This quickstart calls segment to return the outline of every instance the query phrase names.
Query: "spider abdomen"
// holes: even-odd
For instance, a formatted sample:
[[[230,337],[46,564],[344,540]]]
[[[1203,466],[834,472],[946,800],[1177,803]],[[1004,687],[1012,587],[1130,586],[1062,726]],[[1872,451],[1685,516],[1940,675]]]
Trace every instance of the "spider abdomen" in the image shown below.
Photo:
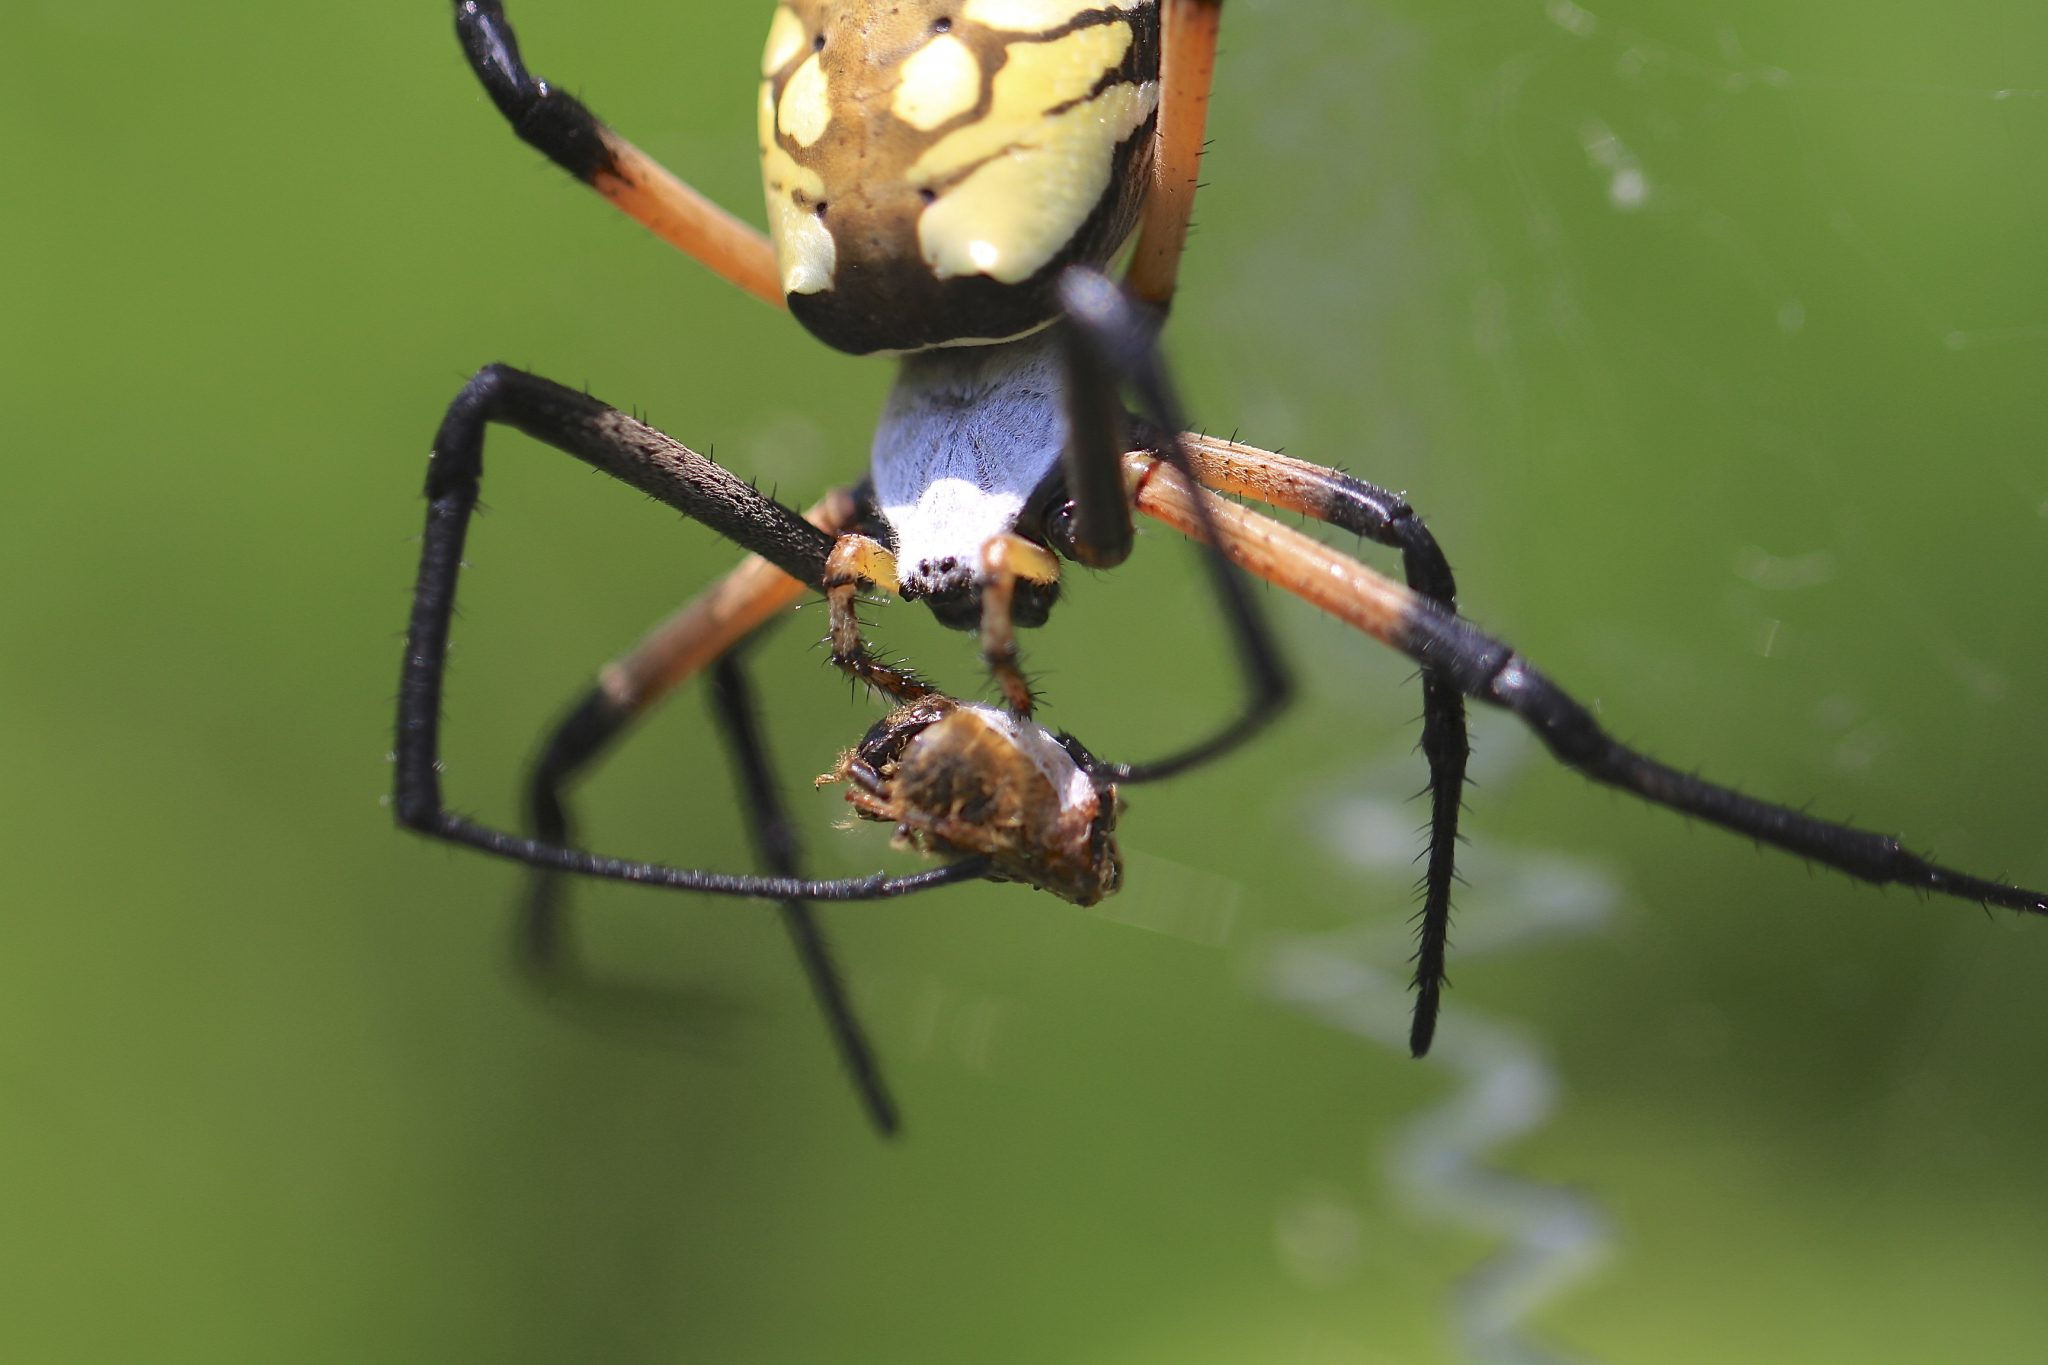
[[[1159,95],[1157,0],[787,0],[777,9],[764,55],[759,120],[768,214],[786,297],[797,318],[828,344],[850,352],[903,351],[1016,337],[1045,324],[1059,312],[1052,285],[1067,264],[1104,265],[1128,239],[1144,197]]]

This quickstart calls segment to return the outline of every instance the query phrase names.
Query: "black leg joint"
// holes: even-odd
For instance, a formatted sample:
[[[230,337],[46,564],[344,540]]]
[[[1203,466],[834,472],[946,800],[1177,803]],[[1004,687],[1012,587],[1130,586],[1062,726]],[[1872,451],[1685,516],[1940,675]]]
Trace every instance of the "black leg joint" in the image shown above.
[[[602,124],[581,102],[529,74],[522,61],[517,40],[498,0],[457,0],[455,29],[469,63],[502,115],[509,121],[518,136],[585,184],[593,180],[597,174],[614,169],[614,159]]]
[[[1123,330],[1140,313],[1108,279],[1089,271],[1071,270],[1061,280],[1061,299],[1076,321],[1062,330],[1063,396],[1068,431],[1061,471],[1066,502],[1056,510],[1062,554],[1091,568],[1112,568],[1128,559],[1136,543],[1132,514],[1122,481],[1121,457],[1127,447],[1128,419],[1120,399],[1121,378],[1136,373],[1132,366],[1152,363],[1149,351],[1134,358]],[[1138,325],[1148,349],[1156,330]]]
[[[813,586],[820,584],[832,538],[721,467],[651,428],[579,392],[506,366],[490,366],[479,372],[455,399],[442,423],[425,485],[429,500],[398,688],[393,813],[402,826],[536,868],[729,896],[778,900],[866,900],[892,897],[986,874],[988,859],[971,858],[912,876],[813,880],[788,876],[740,876],[597,855],[478,824],[444,808],[439,779],[439,721],[452,618],[467,528],[478,497],[485,423],[503,422],[577,457],[666,503]]]
[[[594,688],[556,725],[533,766],[528,782],[527,809],[529,827],[535,838],[551,843],[570,844],[570,823],[562,799],[563,788],[594,759],[600,755],[632,718],[632,713],[615,702],[602,688]]]
[[[482,473],[482,437],[485,426],[495,414],[510,369],[495,362],[480,369],[451,402],[435,436],[423,493],[431,502],[439,500],[457,489],[467,487],[473,493]]]
[[[1456,584],[1447,560],[1424,521],[1403,496],[1335,469],[1315,471],[1313,515],[1322,521],[1401,552],[1407,584],[1448,610],[1456,611]]]
[[[1512,650],[1461,618],[1433,605],[1416,606],[1403,621],[1397,646],[1432,673],[1447,680],[1463,694],[1514,709],[1511,702],[1493,692],[1496,682],[1503,669],[1514,656]]]

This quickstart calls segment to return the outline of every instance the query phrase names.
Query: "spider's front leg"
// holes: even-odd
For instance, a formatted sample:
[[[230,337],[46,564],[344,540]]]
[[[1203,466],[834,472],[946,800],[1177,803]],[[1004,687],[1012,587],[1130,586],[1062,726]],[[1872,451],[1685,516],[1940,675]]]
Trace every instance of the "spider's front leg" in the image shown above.
[[[565,791],[603,757],[625,733],[687,681],[724,660],[806,594],[807,586],[758,556],[750,556],[711,587],[703,591],[644,636],[629,653],[602,668],[595,681],[551,729],[531,764],[525,794],[528,833],[542,842],[569,847],[577,841]],[[537,868],[522,909],[516,946],[522,966],[542,976],[559,972],[566,949],[562,919],[562,873]],[[828,534],[837,533],[851,517],[852,494],[841,490],[806,512],[806,520]],[[743,770],[754,757],[743,752],[735,755]],[[721,713],[727,732],[733,723]]]
[[[711,668],[711,698],[741,782],[750,836],[767,873],[791,878],[799,874],[800,854],[795,825],[789,817],[767,753],[751,688],[737,650],[721,653]],[[885,1138],[900,1131],[900,1115],[884,1078],[880,1061],[861,1023],[817,917],[806,903],[793,899],[780,902],[779,913],[848,1076],[875,1130]]]
[[[452,404],[437,434],[426,483],[428,507],[399,688],[393,807],[400,823],[423,834],[542,868],[722,895],[777,900],[866,900],[893,896],[981,875],[987,866],[975,858],[914,876],[816,880],[717,873],[599,855],[499,830],[465,818],[443,805],[440,782],[439,729],[444,675],[463,546],[480,490],[484,430],[493,422],[515,427],[626,482],[752,551],[800,583],[819,588],[832,538],[703,456],[593,398],[510,367],[494,365],[479,371]]]
[[[1063,276],[1065,387],[1069,424],[1064,469],[1070,502],[1053,513],[1046,528],[1056,548],[1083,563],[1104,568],[1121,562],[1133,545],[1132,508],[1121,471],[1124,424],[1110,416],[1122,386],[1129,385],[1145,418],[1155,426],[1162,459],[1194,478],[1177,432],[1186,424],[1157,345],[1159,314],[1130,298],[1118,285],[1096,271],[1074,266]],[[1142,764],[1104,764],[1118,783],[1156,782],[1230,753],[1273,721],[1292,698],[1292,684],[1269,626],[1236,567],[1218,550],[1219,538],[1205,504],[1197,509],[1204,564],[1222,609],[1245,684],[1246,697],[1239,713],[1210,735],[1165,758]]]

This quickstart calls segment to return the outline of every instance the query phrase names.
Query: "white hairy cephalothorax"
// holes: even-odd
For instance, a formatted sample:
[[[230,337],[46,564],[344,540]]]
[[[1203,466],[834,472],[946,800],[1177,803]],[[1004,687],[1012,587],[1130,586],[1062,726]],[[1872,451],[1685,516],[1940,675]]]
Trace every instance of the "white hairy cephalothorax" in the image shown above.
[[[1056,333],[1050,329],[1001,345],[937,349],[906,356],[879,420],[871,455],[876,502],[895,536],[898,574],[903,586],[913,594],[928,595],[966,586],[977,574],[983,545],[1011,529],[1031,495],[1060,462],[1068,425],[1062,402],[1062,369]]]

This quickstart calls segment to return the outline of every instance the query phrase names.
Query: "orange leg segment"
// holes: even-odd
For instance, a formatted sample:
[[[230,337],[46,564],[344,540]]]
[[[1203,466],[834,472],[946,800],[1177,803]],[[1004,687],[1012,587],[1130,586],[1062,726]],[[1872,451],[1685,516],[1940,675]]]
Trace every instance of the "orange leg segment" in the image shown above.
[[[1163,312],[1172,302],[1197,188],[1223,0],[1162,0],[1161,99],[1152,186],[1140,222],[1140,230],[1127,277],[1127,285],[1141,299]]]
[[[631,651],[601,671],[596,687],[550,735],[531,774],[527,795],[529,825],[537,836],[559,845],[572,837],[564,787],[608,749],[626,728],[696,675],[709,670],[711,699],[733,753],[758,854],[772,875],[795,878],[798,853],[767,760],[751,695],[735,649],[813,590],[758,555],[752,555],[646,635]],[[898,1118],[872,1047],[858,1021],[816,916],[802,900],[783,900],[780,913],[852,1081],[876,1129],[885,1136],[896,1132]],[[521,963],[538,979],[563,985],[567,957],[561,873],[536,868],[521,907],[517,943]],[[855,503],[850,492],[841,489],[804,514],[818,529],[837,535],[851,522]]]
[[[1013,603],[1019,579],[1045,584],[1057,583],[1060,576],[1058,561],[1049,550],[1011,532],[989,540],[982,548],[982,597],[980,645],[983,662],[998,684],[1012,713],[1029,717],[1036,703],[1028,681],[1022,671],[1013,618]]]
[[[632,144],[604,128],[605,143],[611,154],[611,166],[592,177],[591,185],[624,212],[725,279],[777,308],[787,307],[774,251],[767,237],[700,194]]]
[[[1192,537],[1205,538],[1205,521],[1214,524],[1225,554],[1236,564],[1370,635],[1425,666],[1425,679],[1437,678],[1475,700],[1513,712],[1563,764],[1598,782],[1875,884],[1894,884],[2038,914],[2048,914],[2048,895],[1936,864],[1903,848],[1897,838],[1832,822],[1751,797],[1662,763],[1612,738],[1592,714],[1513,649],[1432,600],[1365,567],[1356,560],[1264,516],[1197,489],[1157,456],[1132,452],[1122,464],[1134,507]],[[1418,997],[1411,1046],[1419,1056],[1428,1046],[1442,984],[1442,934],[1427,923],[1417,966]]]
[[[578,100],[530,73],[524,66],[514,32],[499,0],[456,0],[456,33],[478,79],[518,136],[660,236],[723,277],[774,306],[786,307],[774,250],[765,235],[710,202],[611,129]]]
[[[1246,572],[1283,588],[1384,643],[1405,652],[1409,646],[1403,626],[1426,602],[1420,595],[1350,557],[1268,517],[1212,495],[1198,494],[1172,466],[1150,454],[1132,453],[1124,458],[1125,475],[1135,509],[1197,540],[1207,539],[1195,498],[1203,496],[1225,555]]]
[[[605,667],[599,674],[599,688],[618,711],[637,717],[801,599],[811,590],[758,556],[750,556],[648,633],[629,653]],[[852,493],[839,489],[804,513],[806,521],[837,536],[852,519]]]

